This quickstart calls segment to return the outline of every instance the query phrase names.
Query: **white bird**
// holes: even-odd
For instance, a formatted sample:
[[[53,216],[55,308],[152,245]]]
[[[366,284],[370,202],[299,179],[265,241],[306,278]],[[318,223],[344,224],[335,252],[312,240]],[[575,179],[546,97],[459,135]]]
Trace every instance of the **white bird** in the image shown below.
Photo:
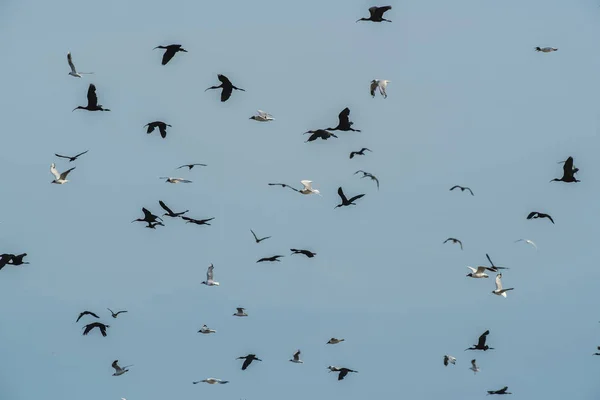
[[[216,330],[210,329],[209,329],[207,325],[203,325],[201,329],[197,332],[204,334],[207,334],[216,333]]]
[[[487,267],[483,266],[478,266],[477,269],[474,268],[470,266],[466,266],[473,272],[466,275],[467,277],[478,278],[490,278],[488,277],[490,276],[485,273],[486,270],[493,271],[493,270]]]
[[[225,384],[229,382],[230,381],[225,381],[220,379],[214,378],[208,378],[200,381],[194,381],[193,384],[203,383],[214,384]]]
[[[546,53],[553,52],[559,50],[556,48],[550,47],[546,47],[540,48],[542,47],[537,47],[534,49],[538,52],[542,52]]]
[[[477,365],[476,363],[476,359],[472,359],[471,362],[472,367],[470,368],[468,368],[474,372],[474,374],[475,374],[480,371],[480,369]]]
[[[498,274],[497,274],[495,282],[496,288],[492,293],[502,296],[506,298],[507,297],[506,292],[510,290],[514,290],[514,288],[510,288],[504,289],[502,287],[502,281],[501,283],[502,274],[500,273]]]
[[[320,190],[314,189],[312,187],[312,181],[308,180],[303,180],[302,179],[301,184],[305,187],[299,191],[301,193],[306,195],[311,194],[316,194],[322,196],[319,191]]]
[[[443,362],[446,367],[450,363],[454,365],[456,362],[456,358],[452,356],[448,355],[444,355],[444,357]]]
[[[68,63],[71,69],[71,72],[68,74],[72,76],[81,78],[83,74],[93,74],[93,72],[77,72],[75,67],[72,61],[72,57],[70,52],[67,53]]]
[[[375,91],[378,87],[381,95],[385,98],[387,98],[386,90],[387,84],[391,82],[392,81],[386,80],[382,80],[376,79],[371,81],[370,88],[370,93],[373,98],[375,97]]]
[[[327,367],[330,371],[331,372],[337,372],[341,371],[341,367],[333,366],[329,366]]]
[[[532,241],[528,239],[519,239],[515,241],[515,243],[520,242],[522,241],[527,243],[528,244],[532,245],[536,250],[538,249],[535,243]]]
[[[203,284],[204,284],[208,286],[219,286],[219,282],[214,281],[213,278],[213,273],[214,267],[212,263],[211,263],[207,270],[207,280],[200,283]]]
[[[134,365],[129,365],[122,368],[118,365],[118,360],[114,360],[111,367],[115,369],[115,374],[114,372],[113,376],[119,376],[129,371],[127,368],[132,366]]]
[[[166,181],[164,182],[176,184],[179,183],[190,183],[193,181],[181,178],[173,177],[159,177],[159,179],[166,179]]]
[[[261,122],[266,122],[273,121],[274,119],[271,114],[265,112],[261,110],[257,110],[257,115],[250,117],[250,119]]]
[[[298,350],[293,354],[293,359],[288,360],[295,363],[304,363],[302,362],[304,361],[300,360],[300,356],[301,352],[302,351]]]
[[[237,312],[232,316],[244,317],[248,316],[247,313],[243,312],[245,311],[245,309],[241,307],[238,307],[236,308]]]
[[[77,167],[73,167],[62,173],[60,173],[56,170],[55,165],[56,164],[52,163],[50,168],[50,172],[54,175],[55,179],[50,183],[60,184],[64,184],[70,181],[66,179],[67,175],[73,170]]]

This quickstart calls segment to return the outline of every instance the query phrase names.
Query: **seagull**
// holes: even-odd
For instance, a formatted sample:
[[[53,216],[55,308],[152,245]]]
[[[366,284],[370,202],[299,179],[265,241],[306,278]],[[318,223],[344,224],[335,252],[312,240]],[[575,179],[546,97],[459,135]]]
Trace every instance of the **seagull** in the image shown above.
[[[370,86],[370,93],[374,99],[375,95],[375,91],[378,87],[381,95],[385,98],[387,98],[386,90],[387,84],[391,82],[392,81],[386,80],[372,80]]]
[[[261,359],[257,358],[255,354],[248,354],[247,356],[243,356],[236,358],[238,359],[242,359],[246,360],[244,361],[241,369],[244,370],[248,369],[247,368],[254,360],[258,361],[262,361]]]
[[[87,150],[83,152],[78,154],[77,155],[72,157],[68,156],[60,155],[55,153],[55,156],[62,158],[69,159],[69,162],[73,162],[74,161],[79,157],[84,154],[85,154],[90,150]]]
[[[560,179],[558,178],[553,179],[549,182],[560,181],[568,183],[576,182],[580,182],[580,180],[577,180],[574,175],[576,173],[580,170],[573,167],[573,157],[569,156],[564,162],[563,169],[563,175]]]
[[[50,168],[50,172],[54,175],[55,179],[50,183],[60,184],[64,184],[68,182],[70,181],[66,179],[69,173],[77,167],[73,167],[64,172],[60,173],[56,170],[55,165],[56,164],[52,163]]]
[[[595,355],[600,356],[600,352],[598,352],[596,353],[592,354]],[[597,349],[600,350],[600,346],[597,346]]]
[[[476,359],[472,359],[471,361],[471,365],[473,365],[469,369],[473,371],[474,373],[475,374],[480,371],[480,369],[477,365],[476,363]]]
[[[255,233],[254,233],[252,229],[251,228],[251,233],[253,234],[255,241],[257,244],[264,240],[271,238],[271,236],[264,237],[259,239]]]
[[[299,192],[306,195],[311,194],[316,194],[321,196],[320,191],[312,188],[312,181],[308,180],[303,180],[299,182],[304,186],[303,189],[299,190]]]
[[[203,284],[204,284],[208,286],[219,286],[219,282],[214,281],[213,276],[214,265],[211,263],[207,270],[207,280],[200,283]]]
[[[466,275],[467,277],[478,278],[489,278],[489,276],[484,272],[487,270],[494,272],[496,271],[484,266],[478,266],[477,269],[470,267],[472,266],[467,266],[472,272]]]
[[[501,281],[502,275],[500,272],[496,277],[495,281],[496,289],[491,292],[497,295],[502,296],[505,298],[507,297],[506,292],[510,290],[514,290],[514,288],[510,288],[504,289],[502,287],[502,283]]]
[[[458,239],[454,238],[448,238],[442,243],[444,244],[450,241],[455,244],[458,243],[460,246],[461,250],[463,250],[463,246],[462,242]]]
[[[338,380],[339,381],[344,379],[344,378],[349,372],[358,373],[358,371],[349,369],[344,367],[341,368],[335,367],[334,368],[338,369],[338,371],[333,371],[330,367],[330,372],[337,372],[339,371]]]
[[[177,52],[187,52],[187,50],[183,49],[180,44],[170,44],[172,45],[164,46],[158,46],[153,49],[164,49],[166,50],[162,58],[162,65],[166,65],[173,57]]]
[[[379,190],[379,182],[378,178],[374,175],[368,172],[361,170],[359,170],[354,173],[355,176],[358,173],[362,173],[361,179],[367,177],[376,182],[378,190]]]
[[[248,316],[246,312],[245,314],[245,308],[239,307],[237,307],[236,310],[237,310],[235,314],[233,314],[233,316],[244,317]]]
[[[150,223],[157,222],[157,220],[163,221],[162,220],[162,218],[151,213],[150,211],[143,207],[142,210],[144,214],[144,218],[139,218],[131,222],[146,222]]]
[[[200,220],[184,216],[180,217],[187,222],[185,223],[193,223],[199,225],[212,225],[209,223],[208,222],[215,219],[215,217],[210,218],[206,219],[202,219]]]
[[[535,51],[537,52],[541,52],[548,53],[553,52],[558,50],[558,48],[548,47],[542,47],[544,48],[539,47],[535,47]]]
[[[506,386],[502,388],[502,389],[494,391],[492,390],[488,390],[487,393],[489,395],[497,394],[498,395],[513,394],[509,392],[507,392],[508,387]]]
[[[134,365],[129,365],[122,368],[118,365],[118,360],[114,360],[111,366],[115,369],[115,374],[114,372],[113,376],[119,376],[129,371],[127,368],[132,366]]]
[[[337,344],[342,342],[346,340],[342,338],[343,339],[338,339],[334,337],[333,337],[325,344]]]
[[[450,191],[455,190],[453,189],[459,188],[461,191],[468,190],[471,194],[473,197],[474,195],[472,191],[469,187],[465,187],[457,185],[456,185],[451,188],[450,187]]]
[[[357,22],[362,21],[383,22],[381,21],[391,22],[391,21],[383,18],[383,14],[387,11],[393,8],[391,7],[393,6],[385,6],[377,7],[379,6],[374,6],[369,8],[369,12],[370,14],[369,18],[362,18],[356,21]]]
[[[122,313],[126,313],[129,311],[124,310],[116,312],[116,313],[111,310],[112,309],[107,308],[107,310],[111,313],[112,317],[116,319],[119,314]]]
[[[528,239],[519,239],[515,241],[515,243],[519,242],[523,241],[521,242],[526,242],[526,243],[531,245],[532,246],[537,250],[537,248],[536,244],[532,241]]]
[[[365,155],[364,152],[367,151],[372,152],[370,149],[366,148],[363,147],[360,151],[352,151],[349,156],[350,159],[354,158],[355,155],[359,155],[363,156]]]
[[[494,272],[497,272],[498,270],[505,269],[510,269],[507,267],[502,267],[494,265],[494,264],[488,254],[486,252],[486,257],[490,263],[491,265],[490,270]]]
[[[311,133],[311,135],[307,141],[304,143],[313,141],[319,138],[323,140],[327,140],[329,137],[333,137],[338,138],[336,135],[326,130],[320,129],[316,129],[318,130],[311,130],[304,133],[304,134],[309,133]]]
[[[150,134],[158,127],[160,134],[163,139],[166,138],[167,134],[166,128],[168,127],[172,127],[171,125],[161,121],[154,121],[144,125],[144,127],[148,127],[147,130],[147,134]]]
[[[339,121],[337,126],[334,128],[328,128],[325,130],[330,131],[338,130],[343,131],[350,131],[361,132],[361,130],[354,129],[352,128],[353,122],[349,121],[349,119],[350,109],[347,107],[339,113],[338,117]]]
[[[479,337],[477,345],[473,345],[469,348],[464,350],[481,350],[486,351],[489,349],[495,349],[486,345],[486,339],[488,334],[489,336],[489,330],[487,330]]]
[[[166,183],[170,183],[174,184],[181,183],[192,183],[192,181],[181,178],[175,177],[159,177],[159,179],[166,179],[165,182]]]
[[[81,78],[83,74],[93,74],[93,72],[77,72],[72,60],[72,56],[70,52],[68,52],[67,56],[69,67],[70,65],[71,72],[68,74],[74,77],[78,77]]]
[[[159,200],[159,205],[167,212],[162,216],[168,216],[174,218],[179,217],[183,215],[189,211],[190,210],[186,210],[182,212],[175,213],[161,200]]]
[[[24,264],[29,264],[29,262],[24,262],[23,259],[26,255],[27,257],[27,253],[21,253],[23,254],[16,255],[12,255],[11,259],[8,262],[8,264],[14,265],[16,266]]]
[[[456,362],[456,358],[452,356],[448,355],[444,355],[443,361],[444,365],[444,366],[448,366],[449,362],[450,363],[454,365]]]
[[[293,252],[292,255],[297,254],[302,254],[309,258],[313,258],[316,254],[308,250],[300,249],[291,249],[289,250]]]
[[[361,194],[354,196],[349,199],[347,198],[343,192],[342,187],[338,187],[338,194],[341,199],[342,203],[341,203],[335,207],[333,209],[344,206],[355,205],[354,201],[363,197],[366,194]]]
[[[301,351],[299,350],[298,350],[293,354],[293,358],[289,360],[290,362],[299,363],[303,363],[303,362],[300,358]]]
[[[107,337],[106,329],[110,327],[111,326],[98,322],[94,322],[84,326],[82,329],[84,329],[83,335],[88,335],[88,334],[92,329],[97,328],[99,329],[103,337]]]
[[[280,262],[279,258],[284,257],[283,255],[273,255],[275,256],[260,258],[256,263],[269,261],[270,262],[276,262],[274,261]]]
[[[80,105],[72,110],[74,111],[78,109],[82,109],[90,111],[112,111],[109,109],[105,108],[104,109],[102,105],[98,104],[98,99],[96,93],[96,88],[94,84],[90,84],[88,90],[87,95],[87,99],[88,103],[85,107]]]
[[[98,315],[90,311],[84,311],[80,313],[76,321],[77,323],[83,316],[87,315],[90,315],[96,318],[101,318]]]
[[[217,330],[209,329],[207,325],[203,325],[201,329],[197,332],[199,333],[206,334],[216,333],[216,331]]]
[[[200,381],[195,381],[191,383],[196,384],[201,383],[216,384],[226,384],[230,381],[224,381],[220,379],[212,378],[208,378]]]
[[[205,164],[196,163],[194,164],[189,164],[183,165],[175,169],[179,169],[184,167],[188,167],[190,171],[191,170],[192,170],[194,166],[208,166]]]
[[[529,219],[548,218],[554,225],[554,221],[552,217],[548,214],[542,213],[536,211],[532,211],[534,212],[529,213],[527,217],[528,221]]]
[[[217,89],[222,88],[221,97],[221,102],[227,101],[230,97],[232,93],[233,89],[242,91],[246,91],[233,85],[229,79],[224,75],[218,73],[218,79],[221,83],[220,85],[207,88],[205,91],[213,89]]]
[[[257,110],[257,115],[255,115],[249,118],[250,119],[260,122],[266,122],[273,121],[274,119],[271,114],[269,114],[261,110]]]

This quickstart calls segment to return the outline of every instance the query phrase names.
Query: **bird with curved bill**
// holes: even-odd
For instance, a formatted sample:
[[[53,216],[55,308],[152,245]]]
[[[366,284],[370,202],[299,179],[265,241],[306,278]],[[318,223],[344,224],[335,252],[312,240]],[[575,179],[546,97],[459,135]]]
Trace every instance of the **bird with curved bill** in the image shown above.
[[[278,259],[285,256],[281,255],[273,255],[275,256],[268,257],[264,257],[258,260],[256,263],[267,262],[280,262],[282,261]]]
[[[549,182],[560,181],[570,183],[580,182],[580,180],[576,179],[574,175],[580,170],[573,166],[573,157],[568,157],[567,160],[558,163],[563,163],[563,174],[561,178],[554,178]]]
[[[161,200],[159,200],[159,205],[167,212],[162,216],[168,216],[174,218],[180,217],[186,213],[190,211],[188,210],[186,210],[182,212],[174,212]]]
[[[88,315],[89,315],[98,319],[101,318],[98,315],[90,311],[84,311],[80,313],[76,321],[77,323],[83,316]]]
[[[255,354],[248,354],[247,356],[243,356],[236,358],[239,359],[244,359],[244,361],[241,369],[244,370],[246,370],[250,364],[254,361],[262,361],[261,359],[257,358]]]
[[[87,336],[89,332],[96,328],[100,331],[102,336],[104,337],[108,336],[106,331],[110,326],[111,325],[107,325],[100,322],[94,322],[84,326],[82,329],[84,330],[83,333],[84,336]]]
[[[393,8],[392,7],[392,6],[387,5],[389,6],[373,6],[368,9],[370,16],[367,18],[361,18],[355,22],[363,21],[380,22],[386,21],[387,22],[391,22],[393,21],[383,18],[384,13]]]
[[[490,332],[491,331],[487,330],[478,338],[478,343],[474,345],[473,345],[469,348],[465,349],[465,351],[470,350],[480,350],[485,351],[495,349],[491,347],[489,347],[486,343],[486,339]]]
[[[210,226],[211,224],[207,222],[214,220],[216,218],[214,217],[206,219],[196,219],[184,216],[181,216],[182,219],[186,221],[186,223],[192,223],[198,225],[208,225]]]
[[[158,46],[153,49],[164,49],[165,51],[162,58],[162,62],[161,62],[163,66],[167,64],[175,55],[178,52],[187,52],[187,50],[183,49],[181,44],[172,44],[171,45],[163,46]]]
[[[334,128],[327,128],[326,131],[333,131],[337,130],[342,131],[348,131],[361,132],[361,130],[353,129],[352,126],[354,123],[349,120],[350,111],[351,110],[347,107],[341,111],[338,116],[338,125]]]
[[[341,203],[337,205],[334,209],[340,207],[354,205],[357,205],[353,202],[363,197],[366,194],[361,194],[354,196],[349,199],[347,198],[342,189],[342,187],[339,187],[337,192],[339,196],[341,199]]]
[[[308,250],[302,249],[290,249],[291,252],[292,250],[292,254],[290,255],[298,254],[302,254],[306,256],[308,258],[313,258],[317,254]]]
[[[135,222],[145,222],[152,223],[157,222],[157,220],[163,221],[161,220],[163,219],[154,214],[145,208],[143,206],[142,211],[144,214],[144,218],[139,218],[132,221],[132,223]]]
[[[220,85],[207,88],[205,91],[215,89],[222,89],[221,96],[221,102],[227,101],[231,96],[233,90],[245,91],[245,89],[239,88],[233,85],[229,79],[224,75],[218,73],[218,79],[221,83]]]
[[[103,106],[98,103],[98,99],[96,93],[96,88],[94,84],[90,84],[88,90],[87,94],[87,98],[88,104],[85,106],[79,106],[73,109],[73,111],[78,110],[76,109],[81,109],[89,111],[112,111],[107,108],[103,108]]]

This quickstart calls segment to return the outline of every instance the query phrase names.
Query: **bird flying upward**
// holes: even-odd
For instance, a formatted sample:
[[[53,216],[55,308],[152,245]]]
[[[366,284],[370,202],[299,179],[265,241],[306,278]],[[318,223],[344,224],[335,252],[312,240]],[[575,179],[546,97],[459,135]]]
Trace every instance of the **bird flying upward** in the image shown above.
[[[560,181],[568,183],[580,182],[580,180],[577,180],[574,175],[580,170],[578,168],[574,168],[573,163],[573,157],[569,156],[565,161],[559,163],[563,163],[563,176],[560,178],[553,178],[550,182],[556,181]]]
[[[497,295],[502,296],[505,298],[507,297],[506,292],[512,290],[514,290],[514,288],[509,288],[503,289],[501,279],[502,279],[502,275],[500,272],[496,277],[495,281],[496,289],[491,292]]]
[[[206,281],[200,283],[209,286],[220,286],[219,282],[218,282],[214,280],[214,272],[213,274],[214,269],[214,265],[211,263],[208,268],[207,270],[206,277],[207,275]]]

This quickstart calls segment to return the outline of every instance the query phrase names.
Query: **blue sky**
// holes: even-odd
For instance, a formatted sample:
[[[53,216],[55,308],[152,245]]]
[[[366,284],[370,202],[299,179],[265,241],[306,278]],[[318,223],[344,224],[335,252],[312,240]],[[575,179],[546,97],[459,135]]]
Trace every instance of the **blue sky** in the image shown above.
[[[507,384],[517,398],[561,400],[576,390],[580,399],[597,399],[598,383],[591,379],[600,361],[591,355],[600,341],[597,258],[599,173],[597,166],[600,9],[594,1],[401,1],[386,15],[393,23],[353,23],[373,4],[365,1],[236,1],[225,7],[217,2],[148,1],[54,2],[8,0],[0,3],[1,78],[3,196],[0,229],[1,252],[28,252],[29,265],[0,270],[0,398],[13,400],[85,398],[89,400],[186,398],[292,400],[311,397],[360,399],[394,395],[406,398],[471,400]],[[194,218],[216,217],[211,226],[201,227],[170,219],[155,231],[129,221],[141,216],[141,206],[160,213],[158,199]],[[516,289],[505,299],[492,295],[494,281],[468,279],[466,266],[484,264],[487,252],[498,265],[508,266],[503,283]],[[339,132],[339,139],[304,144],[306,130],[332,126],[345,106],[361,133]],[[101,321],[111,324],[108,337],[82,336],[77,314],[85,309],[101,313]],[[64,186],[51,185],[50,162],[63,171],[70,164],[53,153],[74,155],[87,149]],[[547,183],[562,172],[557,162],[570,156],[579,168],[579,184]],[[70,112],[77,105],[85,105],[88,83],[95,83],[100,101],[111,113]],[[220,104],[218,91],[203,91],[216,83],[221,72],[247,92],[234,92],[230,100]],[[298,185],[301,179],[311,179],[324,197],[299,195],[287,189],[266,186],[269,181]],[[357,206],[333,210],[340,185],[348,195],[367,193]],[[161,67],[162,52],[152,47],[180,42],[187,51]],[[143,125],[158,119],[172,124],[166,139],[146,134]],[[487,328],[493,352],[464,352]],[[389,79],[388,99],[368,95],[370,80]],[[79,80],[68,75],[66,52],[71,51],[78,70],[96,72]],[[345,366],[360,371],[339,383],[325,366]],[[264,360],[242,372],[236,357],[252,352]],[[248,119],[258,108],[270,112],[277,120],[266,125]],[[135,365],[125,376],[113,377],[112,360]],[[211,262],[221,287],[200,285]],[[191,385],[206,376],[230,380],[228,386]],[[381,187],[352,175],[359,168],[379,176]],[[171,175],[193,180],[191,185],[170,185],[156,178]],[[533,210],[550,213],[557,222],[524,219]],[[318,257],[289,256],[291,247],[313,249]],[[257,258],[285,254],[280,264],[255,264]],[[368,146],[374,152],[349,160],[348,152]],[[209,167],[174,171],[179,164],[203,162]],[[475,196],[447,190],[456,184],[472,187]],[[302,349],[303,366],[287,362],[297,348]],[[443,242],[449,235],[463,240],[464,250]],[[444,353],[458,357],[457,366],[443,367]],[[205,323],[218,332],[206,337],[195,332]],[[560,51],[541,55],[534,46],[555,46]],[[519,237],[536,241],[540,251],[516,242]],[[247,308],[248,318],[232,317],[237,305]],[[114,321],[105,308],[129,310]],[[475,376],[468,369],[474,356],[482,370]],[[270,239],[255,245],[249,229]],[[346,338],[342,345],[324,345],[331,336]]]

